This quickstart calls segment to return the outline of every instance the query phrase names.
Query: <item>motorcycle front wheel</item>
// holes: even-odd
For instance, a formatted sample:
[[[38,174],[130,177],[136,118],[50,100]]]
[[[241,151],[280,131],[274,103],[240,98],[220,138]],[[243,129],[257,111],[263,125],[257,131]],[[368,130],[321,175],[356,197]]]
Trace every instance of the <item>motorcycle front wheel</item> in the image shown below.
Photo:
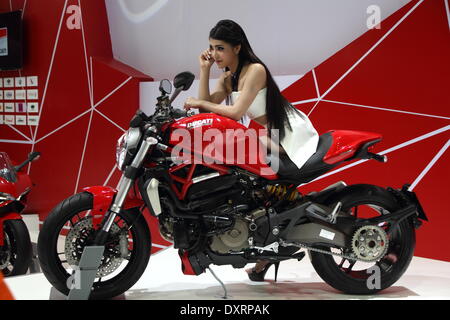
[[[321,253],[310,251],[311,262],[316,271],[323,280],[334,288],[347,294],[364,295],[374,294],[391,286],[404,274],[412,259],[415,247],[415,230],[411,219],[404,219],[388,237],[388,247],[384,255],[377,262],[361,262]],[[332,206],[338,202],[342,203],[341,212],[345,212],[347,216],[351,216],[356,219],[360,218],[367,219],[391,213],[399,209],[399,205],[391,194],[383,188],[367,185],[363,188],[355,188],[326,204]],[[322,247],[320,249],[346,255],[353,253],[350,248],[339,249]],[[388,224],[381,227],[388,229]]]
[[[0,247],[0,269],[5,277],[21,275],[26,274],[32,261],[32,247],[29,232],[23,220],[8,220],[4,222],[4,246]]]
[[[84,191],[65,200],[55,207],[45,221],[39,235],[38,244],[38,256],[43,273],[51,284],[64,295],[68,295],[74,279],[74,275],[85,246],[93,244],[97,231],[93,228],[91,212],[93,205],[93,195]],[[115,219],[109,233],[101,263],[97,273],[90,297],[92,299],[106,299],[115,297],[125,292],[135,284],[144,272],[150,258],[151,246],[151,239],[149,229],[145,220],[138,210],[120,212]]]

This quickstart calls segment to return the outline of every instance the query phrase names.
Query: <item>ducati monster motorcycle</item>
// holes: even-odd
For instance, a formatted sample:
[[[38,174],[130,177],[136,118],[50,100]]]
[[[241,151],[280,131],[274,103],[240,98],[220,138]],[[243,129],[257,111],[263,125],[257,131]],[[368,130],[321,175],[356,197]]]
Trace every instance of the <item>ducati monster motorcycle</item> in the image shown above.
[[[299,169],[287,157],[280,154],[278,170],[271,170],[271,163],[259,160],[255,162],[235,161],[241,154],[225,163],[208,162],[206,155],[211,142],[205,141],[195,147],[193,141],[187,139],[182,152],[173,154],[181,138],[175,133],[181,129],[190,133],[191,138],[212,129],[219,134],[231,129],[247,132],[248,128],[231,119],[210,113],[193,114],[189,111],[173,108],[171,104],[181,91],[188,90],[194,79],[193,73],[184,72],[176,76],[174,83],[175,90],[171,97],[172,85],[167,79],[160,82],[160,92],[154,113],[150,117],[139,110],[131,121],[129,130],[119,139],[117,147],[117,167],[123,174],[116,188],[105,186],[88,187],[58,204],[46,219],[39,235],[38,254],[42,270],[49,282],[64,295],[70,293],[66,282],[78,264],[86,246],[104,246],[104,251],[91,292],[90,298],[110,298],[123,293],[134,285],[147,267],[151,251],[151,234],[144,216],[148,212],[158,219],[160,235],[174,244],[179,254],[183,273],[187,275],[201,275],[211,265],[228,265],[242,269],[246,264],[266,260],[275,263],[290,259],[301,260],[308,253],[313,266],[322,279],[334,288],[349,294],[372,294],[388,287],[397,281],[408,268],[415,248],[415,231],[427,218],[416,196],[406,185],[399,189],[382,187],[366,184],[348,185],[342,181],[316,192],[301,195],[296,187],[311,181],[345,162],[357,159],[373,159],[384,163],[387,157],[371,152],[373,146],[382,139],[381,135],[367,132],[340,130],[330,131],[320,136],[317,152]],[[373,266],[379,267],[380,285],[375,287],[367,285]],[[228,138],[222,143],[233,144]],[[194,158],[202,161],[185,161]]]
[[[32,246],[28,230],[26,225],[22,219],[21,212],[25,209],[27,195],[31,191],[32,183],[29,177],[22,169],[31,162],[35,160],[40,156],[39,152],[30,153],[28,159],[19,165],[15,167],[6,152],[0,152],[0,268],[4,276],[13,276],[25,274],[29,268],[32,260]]]

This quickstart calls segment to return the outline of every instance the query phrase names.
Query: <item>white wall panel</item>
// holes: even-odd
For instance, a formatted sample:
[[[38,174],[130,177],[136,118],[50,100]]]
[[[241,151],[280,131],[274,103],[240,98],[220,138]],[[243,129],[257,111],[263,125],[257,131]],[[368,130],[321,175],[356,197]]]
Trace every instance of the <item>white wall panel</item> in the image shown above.
[[[198,65],[197,58],[200,52],[208,47],[208,36],[210,30],[219,19],[233,19],[243,27],[256,53],[268,66],[274,75],[304,74],[367,31],[368,7],[375,4],[380,7],[382,21],[411,0],[226,0],[106,0],[113,48],[115,58],[140,70],[156,79],[171,78],[180,71],[188,70],[198,75]],[[217,77],[221,71],[214,67],[212,77]]]

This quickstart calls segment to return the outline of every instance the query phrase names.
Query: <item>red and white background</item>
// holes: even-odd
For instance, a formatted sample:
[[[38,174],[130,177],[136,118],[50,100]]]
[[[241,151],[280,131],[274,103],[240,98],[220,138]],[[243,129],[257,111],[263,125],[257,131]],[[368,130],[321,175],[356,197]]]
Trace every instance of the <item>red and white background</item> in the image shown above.
[[[375,151],[388,155],[389,163],[383,164],[372,161],[359,161],[341,167],[300,188],[303,193],[316,190],[340,180],[350,183],[368,183],[399,188],[408,181],[419,197],[431,221],[418,230],[416,256],[450,261],[450,245],[445,236],[450,228],[449,211],[445,201],[449,194],[450,96],[448,92],[450,73],[450,23],[449,0],[388,0],[298,1],[230,1],[225,8],[218,1],[116,0],[95,1],[75,0],[0,0],[0,12],[23,9],[26,45],[24,69],[12,72],[0,72],[0,78],[38,77],[38,125],[0,125],[0,150],[8,152],[17,162],[33,149],[42,153],[42,158],[29,167],[30,176],[37,185],[30,197],[30,212],[38,212],[42,221],[57,203],[88,185],[116,184],[120,173],[115,168],[114,146],[117,139],[127,128],[128,121],[137,108],[150,110],[153,85],[140,83],[167,78],[172,79],[178,72],[188,70],[198,75],[197,56],[207,45],[208,30],[221,18],[232,18],[243,26],[255,51],[269,67],[280,83],[286,97],[298,108],[307,114],[320,134],[332,129],[343,129],[379,132],[384,138]],[[376,6],[381,14],[381,22],[378,27],[368,30],[367,22],[373,17],[368,7]],[[155,251],[171,245],[157,236],[154,221],[150,221]],[[213,70],[212,78],[217,77],[221,70]]]

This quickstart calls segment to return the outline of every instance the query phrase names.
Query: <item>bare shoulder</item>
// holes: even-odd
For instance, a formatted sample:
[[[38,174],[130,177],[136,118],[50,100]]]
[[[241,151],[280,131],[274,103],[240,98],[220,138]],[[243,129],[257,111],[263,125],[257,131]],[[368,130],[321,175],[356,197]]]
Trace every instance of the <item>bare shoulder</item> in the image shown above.
[[[252,87],[256,90],[260,90],[260,89],[265,87],[266,85],[266,76],[267,76],[265,67],[262,64],[258,63],[253,63],[248,66],[248,69],[246,75],[246,79],[245,83],[247,87],[248,86]]]
[[[259,75],[264,75],[266,74],[266,70],[264,66],[262,64],[258,63],[251,63],[248,68],[248,72],[250,72]]]

